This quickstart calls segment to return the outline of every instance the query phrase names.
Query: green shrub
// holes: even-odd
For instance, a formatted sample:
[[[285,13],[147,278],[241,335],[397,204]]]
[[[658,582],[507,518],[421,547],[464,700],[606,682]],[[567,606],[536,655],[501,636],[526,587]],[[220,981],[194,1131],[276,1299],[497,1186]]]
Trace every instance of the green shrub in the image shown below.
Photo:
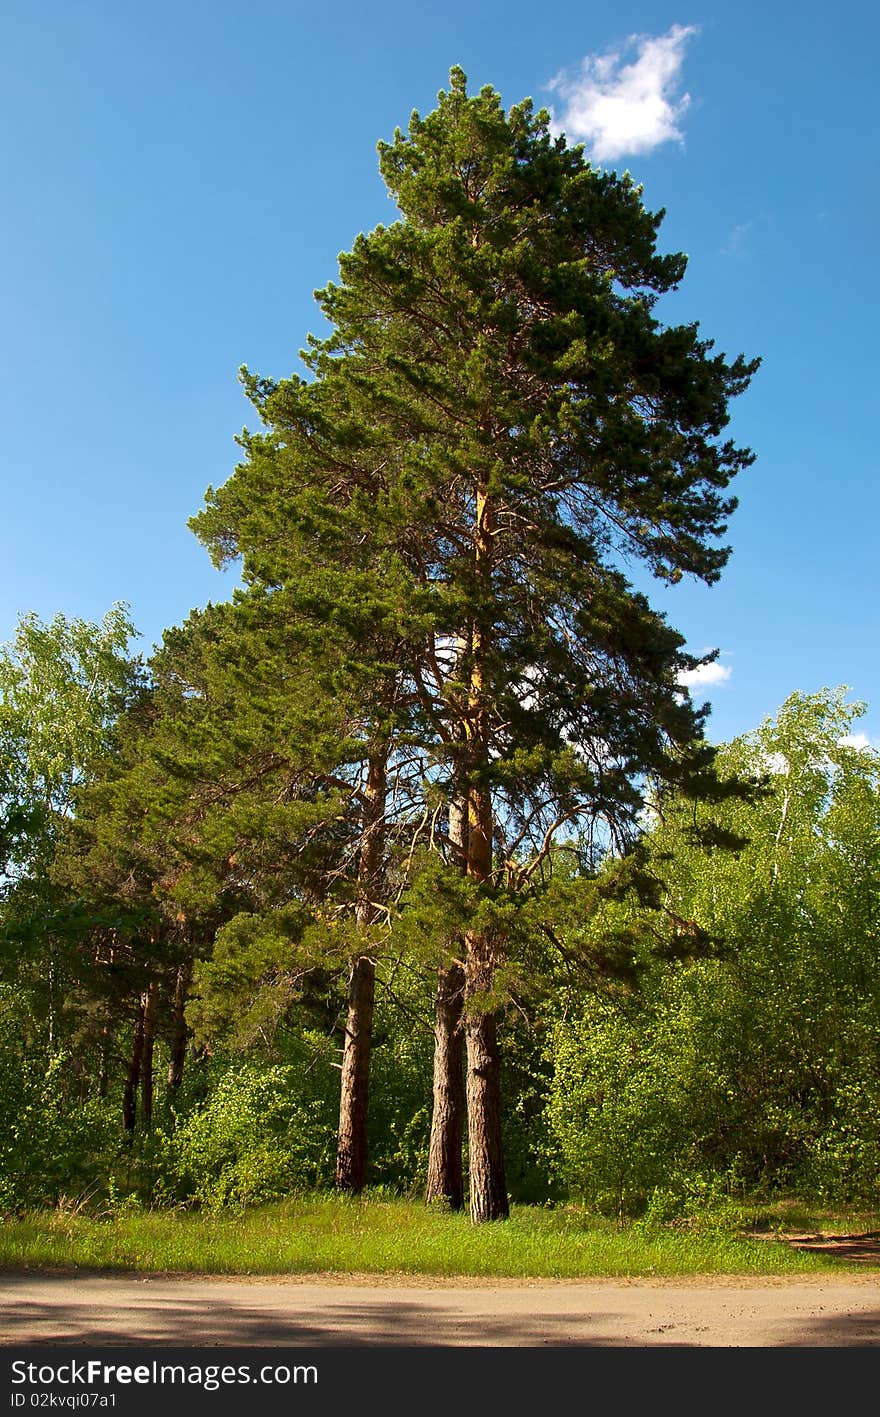
[[[166,1198],[193,1199],[207,1208],[256,1204],[280,1198],[296,1190],[324,1185],[331,1178],[336,1135],[323,1098],[303,1096],[300,1070],[292,1065],[261,1066],[252,1062],[230,1065],[213,1087],[205,1101],[165,1134],[156,1190]]]
[[[63,1051],[50,1058],[23,1048],[7,1036],[0,1034],[0,1211],[8,1212],[83,1198],[101,1188],[108,1158],[119,1147],[119,1122],[107,1099],[70,1097],[72,1057]]]

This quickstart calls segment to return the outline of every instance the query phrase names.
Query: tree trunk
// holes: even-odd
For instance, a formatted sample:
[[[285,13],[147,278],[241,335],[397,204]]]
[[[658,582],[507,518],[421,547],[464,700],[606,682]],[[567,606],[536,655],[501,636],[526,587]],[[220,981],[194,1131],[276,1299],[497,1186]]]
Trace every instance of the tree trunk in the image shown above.
[[[462,1148],[464,1127],[465,1095],[462,1020],[465,977],[461,965],[455,963],[439,970],[435,1010],[433,1081],[433,1102],[426,1198],[427,1203],[443,1199],[453,1210],[462,1210],[464,1203]]]
[[[509,1216],[503,1153],[501,1118],[500,1062],[495,1014],[487,1007],[486,995],[491,991],[497,960],[498,944],[482,933],[468,932],[465,941],[465,1030],[467,1054],[467,1098],[470,1207],[471,1219],[476,1224]],[[466,873],[479,883],[492,883],[494,806],[486,773],[489,765],[490,731],[485,664],[490,634],[480,619],[483,607],[479,605],[471,636],[472,660],[466,720],[466,750],[468,754],[468,814]],[[476,498],[475,567],[486,605],[491,603],[490,585],[493,549],[494,515],[487,484],[481,481]]]
[[[375,986],[375,966],[368,956],[360,956],[352,962],[349,980],[348,1008],[342,1066],[336,1176],[337,1188],[354,1193],[362,1190],[367,1180],[367,1126],[370,1054]]]
[[[178,966],[172,1008],[169,1063],[167,1073],[167,1086],[172,1089],[178,1088],[182,1082],[187,1044],[187,1031],[185,1011],[192,974],[192,965],[190,961]]]
[[[435,1009],[432,1118],[425,1202],[443,1200],[454,1210],[463,1209],[464,1189],[462,1160],[465,1108],[463,1009],[465,980],[464,969],[456,962],[439,969]],[[466,847],[467,825],[462,803],[452,802],[449,813],[449,840],[462,858]]]
[[[109,1022],[105,1020],[101,1030],[101,1040],[99,1057],[98,1084],[98,1096],[103,1099],[108,1095],[108,1081],[111,1034]]]
[[[154,1085],[153,1064],[157,994],[157,985],[153,981],[143,995],[143,1043],[140,1073],[142,1122],[145,1128],[150,1128],[152,1124]]]
[[[144,996],[140,997],[138,1004],[131,1052],[123,1098],[123,1127],[129,1138],[133,1135],[137,1116],[137,1102],[144,1043]]]
[[[367,1126],[370,1058],[375,990],[375,965],[368,955],[360,955],[352,961],[349,978],[348,1005],[342,1063],[336,1174],[336,1188],[354,1193],[362,1191],[367,1179]],[[386,796],[387,744],[383,741],[368,758],[360,858],[358,871],[359,893],[356,916],[358,925],[370,925],[376,918],[375,896],[382,868]]]
[[[468,1147],[469,1159],[470,1213],[474,1223],[506,1218],[509,1213],[503,1152],[501,1115],[500,1058],[495,1014],[484,1007],[479,996],[475,1006],[471,1003],[475,995],[480,996],[491,986],[493,971],[487,943],[482,937],[474,936],[469,939],[465,994],[466,1012]]]

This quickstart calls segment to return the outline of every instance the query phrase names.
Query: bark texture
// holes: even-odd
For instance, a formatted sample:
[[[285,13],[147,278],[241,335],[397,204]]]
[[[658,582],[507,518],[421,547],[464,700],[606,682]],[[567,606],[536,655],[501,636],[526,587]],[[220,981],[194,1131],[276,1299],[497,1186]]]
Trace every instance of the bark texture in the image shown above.
[[[98,1083],[98,1096],[105,1099],[108,1093],[110,1052],[112,1037],[109,1022],[102,1024],[99,1058]]]
[[[426,1198],[426,1202],[445,1201],[452,1209],[459,1210],[464,1207],[464,1187],[462,1157],[465,1107],[465,1093],[462,1020],[465,979],[463,967],[456,963],[439,970],[435,1010],[433,1081],[433,1103]]]
[[[336,1174],[336,1188],[356,1193],[363,1189],[367,1179],[367,1129],[370,1059],[375,991],[375,966],[370,956],[362,955],[352,960],[349,976],[348,1004],[342,1062]],[[387,745],[383,744],[369,757],[364,795],[364,814],[358,875],[359,891],[356,918],[359,925],[372,924],[376,917],[375,897],[383,859],[387,761]]]
[[[470,1212],[473,1223],[506,1218],[509,1212],[503,1151],[501,1116],[500,1055],[498,1046],[496,1017],[483,1003],[494,973],[488,942],[482,936],[469,939],[465,989],[467,1068],[467,1100]]]
[[[502,1141],[500,1067],[496,1019],[487,998],[491,991],[497,962],[497,943],[480,932],[468,932],[465,942],[465,1028],[467,1059],[468,1158],[471,1220],[476,1223],[505,1218],[509,1213]],[[480,883],[491,884],[493,863],[493,802],[487,775],[490,758],[489,686],[486,679],[486,665],[491,646],[491,631],[475,620],[471,634],[472,659],[466,727],[468,759],[468,808],[466,873]],[[482,483],[476,496],[475,570],[488,604],[493,554],[494,513],[487,485]]]
[[[356,1193],[363,1189],[367,1178],[367,1128],[370,1054],[375,990],[375,965],[369,957],[361,956],[352,962],[349,979],[348,1006],[342,1066],[336,1176],[336,1185],[340,1189]]]
[[[426,1192],[426,1202],[443,1201],[456,1211],[464,1207],[463,1146],[466,1101],[465,1096],[463,1010],[465,982],[464,970],[458,962],[453,962],[439,970],[435,1004],[432,1119]],[[456,864],[464,867],[467,839],[467,817],[464,802],[454,801],[449,808],[449,838]]]

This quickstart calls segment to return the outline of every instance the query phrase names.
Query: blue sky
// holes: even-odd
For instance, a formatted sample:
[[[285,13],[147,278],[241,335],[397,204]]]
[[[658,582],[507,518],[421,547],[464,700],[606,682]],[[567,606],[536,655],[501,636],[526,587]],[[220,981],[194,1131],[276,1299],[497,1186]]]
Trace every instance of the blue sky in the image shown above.
[[[684,585],[654,596],[696,653],[717,646],[726,678],[696,691],[714,703],[709,735],[719,740],[752,728],[791,692],[844,683],[871,706],[858,729],[880,741],[880,673],[875,584],[880,552],[876,236],[880,224],[877,63],[880,11],[858,0],[834,4],[705,0],[539,5],[453,0],[439,6],[286,3],[102,0],[7,0],[0,10],[0,106],[4,219],[0,225],[0,491],[0,639],[10,638],[21,611],[99,618],[113,601],[128,601],[146,650],[195,606],[231,595],[235,574],[216,572],[186,526],[209,484],[220,485],[236,463],[235,433],[253,416],[236,380],[239,365],[276,377],[292,371],[308,332],[320,328],[312,292],[335,275],[337,254],[394,211],[378,176],[375,143],[432,106],[452,64],[462,64],[473,89],[490,82],[510,105],[528,94],[600,163],[634,173],[651,208],[667,208],[660,245],[691,257],[683,286],[658,309],[667,321],[697,319],[718,350],[764,357],[751,389],[733,405],[732,435],[757,453],[756,465],[738,479],[739,506],[728,531],[734,553],[718,586]]]

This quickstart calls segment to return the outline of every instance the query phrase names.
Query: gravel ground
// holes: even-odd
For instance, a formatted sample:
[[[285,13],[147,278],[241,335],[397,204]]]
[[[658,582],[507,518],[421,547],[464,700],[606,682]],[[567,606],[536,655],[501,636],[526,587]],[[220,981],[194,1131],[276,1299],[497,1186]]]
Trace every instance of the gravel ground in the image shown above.
[[[838,1276],[811,1276],[805,1279],[704,1277],[665,1280],[487,1281],[331,1276],[264,1278],[0,1274],[0,1344],[9,1345],[160,1344],[174,1346],[395,1346],[534,1347],[561,1346],[816,1347],[880,1346],[880,1271]]]

